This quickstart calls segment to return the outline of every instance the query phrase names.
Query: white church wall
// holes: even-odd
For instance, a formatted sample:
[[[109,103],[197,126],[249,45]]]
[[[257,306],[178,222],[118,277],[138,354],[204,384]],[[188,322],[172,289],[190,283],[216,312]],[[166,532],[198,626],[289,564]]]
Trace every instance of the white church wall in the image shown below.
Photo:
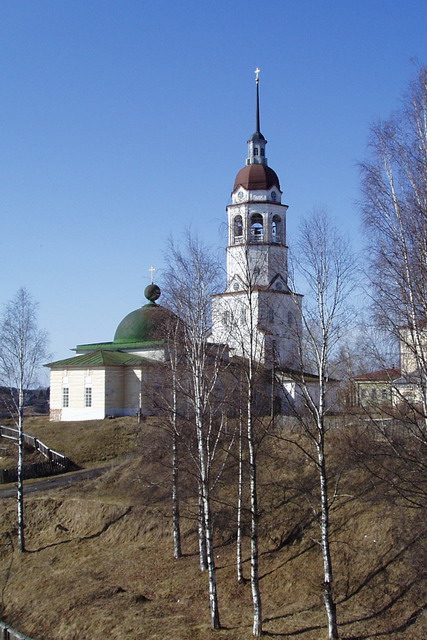
[[[138,348],[130,349],[121,349],[121,351],[132,354],[158,362],[164,362],[166,359],[166,352],[165,348],[161,347],[154,348],[144,348],[136,349]]]
[[[94,369],[90,370],[86,369],[60,369],[51,371],[51,386],[52,394],[50,406],[51,420],[71,421],[82,420],[101,419],[105,417],[105,371],[101,369]],[[64,403],[64,389],[68,389],[68,401]],[[90,397],[90,406],[86,406],[89,402]]]
[[[409,376],[417,373],[418,368],[415,343],[413,335],[409,328],[402,328],[400,331],[400,367],[403,376]],[[420,334],[420,338],[421,346],[424,351],[427,351],[427,334],[426,329],[421,329]]]
[[[125,415],[135,415],[140,406],[140,395],[144,392],[142,391],[143,383],[143,372],[139,369],[131,367],[126,367],[124,381],[124,396],[123,405],[126,411]]]
[[[298,305],[299,298],[290,294],[272,291],[255,290],[249,295],[244,291],[227,293],[212,297],[212,341],[219,343],[227,343],[236,355],[247,356],[251,339],[249,321],[249,306],[252,308],[253,325],[252,344],[255,359],[267,364],[273,362],[273,353],[275,363],[285,367],[300,369],[300,360],[298,350],[298,339],[301,334],[301,317]]]
[[[120,411],[123,406],[124,400],[124,367],[107,367],[105,373],[105,409],[106,415],[121,415]]]
[[[251,293],[251,299],[253,330],[251,335],[249,320],[249,303],[248,294],[242,291],[212,297],[212,340],[217,343],[228,344],[233,354],[247,356],[252,342],[253,357],[257,360],[263,361],[264,345],[264,333],[258,330],[258,291]]]

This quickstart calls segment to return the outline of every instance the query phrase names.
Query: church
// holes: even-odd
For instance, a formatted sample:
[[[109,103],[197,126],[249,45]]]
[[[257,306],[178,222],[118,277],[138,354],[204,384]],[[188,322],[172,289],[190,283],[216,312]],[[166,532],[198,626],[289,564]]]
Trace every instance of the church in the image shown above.
[[[249,139],[246,165],[237,172],[228,208],[227,284],[225,291],[212,297],[212,332],[208,342],[225,345],[228,358],[250,358],[258,362],[268,371],[274,370],[275,383],[275,404],[284,411],[287,404],[296,402],[298,394],[298,371],[301,371],[298,345],[302,330],[301,309],[302,297],[290,290],[288,279],[288,248],[286,242],[286,219],[287,205],[283,204],[279,178],[273,169],[268,166],[266,151],[267,142],[260,129],[259,69],[256,69],[256,96],[255,131]],[[155,409],[155,398],[162,395],[162,384],[169,357],[164,328],[173,314],[157,302],[161,290],[153,283],[144,290],[148,303],[130,313],[119,323],[112,342],[77,345],[74,357],[47,364],[51,370],[50,419],[59,421],[100,419],[109,417],[152,413]],[[308,376],[314,383],[316,376]]]

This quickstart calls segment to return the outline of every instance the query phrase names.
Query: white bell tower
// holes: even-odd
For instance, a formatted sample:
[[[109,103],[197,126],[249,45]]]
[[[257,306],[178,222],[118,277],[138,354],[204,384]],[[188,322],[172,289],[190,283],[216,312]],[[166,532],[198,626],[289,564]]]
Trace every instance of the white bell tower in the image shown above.
[[[249,340],[255,345],[255,357],[268,366],[277,365],[290,368],[296,367],[298,362],[297,337],[301,327],[300,307],[301,297],[291,292],[288,285],[288,263],[286,237],[286,214],[288,206],[281,203],[282,193],[277,175],[268,165],[266,154],[267,141],[260,131],[259,82],[259,68],[256,73],[256,131],[248,141],[248,155],[245,166],[237,174],[231,196],[231,204],[227,206],[228,223],[227,270],[227,291],[212,298],[212,340],[229,344],[232,352],[238,355],[247,355]]]

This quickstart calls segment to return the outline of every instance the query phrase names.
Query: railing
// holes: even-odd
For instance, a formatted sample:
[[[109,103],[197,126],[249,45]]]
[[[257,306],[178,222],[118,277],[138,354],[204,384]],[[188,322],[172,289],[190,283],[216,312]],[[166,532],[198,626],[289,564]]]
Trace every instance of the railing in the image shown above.
[[[4,622],[0,621],[0,636],[1,640],[35,640],[19,632]]]
[[[28,434],[23,434],[24,443],[30,446],[35,450],[40,452],[48,461],[24,465],[23,474],[24,479],[49,476],[64,473],[75,466],[69,458],[51,449],[35,437]],[[0,470],[0,484],[6,484],[17,480],[17,468]],[[17,441],[19,437],[19,431],[10,427],[0,426],[0,438],[11,439]]]

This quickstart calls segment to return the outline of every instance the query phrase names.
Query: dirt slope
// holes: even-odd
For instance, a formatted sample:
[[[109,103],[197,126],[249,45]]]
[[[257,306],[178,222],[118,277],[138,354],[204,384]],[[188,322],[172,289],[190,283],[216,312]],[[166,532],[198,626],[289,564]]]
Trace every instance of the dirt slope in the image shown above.
[[[235,579],[234,511],[235,491],[231,484],[231,473],[226,470],[216,506],[218,580],[222,631],[210,632],[206,576],[198,570],[195,507],[190,482],[185,490],[183,559],[172,559],[169,515],[167,438],[156,422],[139,427],[131,420],[123,432],[125,442],[133,441],[126,458],[126,445],[120,445],[120,457],[110,472],[97,480],[54,492],[27,497],[27,532],[29,553],[21,555],[14,551],[15,515],[13,500],[4,500],[0,531],[0,585],[3,610],[0,617],[37,640],[81,640],[122,639],[203,640],[214,637],[238,640],[251,637],[250,584],[238,585]],[[352,463],[349,455],[332,516],[334,528],[333,550],[337,583],[338,614],[342,639],[377,638],[423,640],[427,637],[427,621],[423,611],[427,604],[426,576],[427,540],[422,515],[384,496],[384,491]],[[310,504],[316,478],[296,448],[273,441],[263,459],[261,474],[261,564],[264,628],[269,637],[317,640],[326,636],[324,611],[322,606],[318,530]],[[77,447],[87,459],[90,437],[105,442],[100,425]],[[345,451],[339,441],[331,450],[341,464]],[[94,442],[92,458],[99,455]],[[111,422],[105,421],[110,438]],[[249,577],[248,561],[244,569]]]

